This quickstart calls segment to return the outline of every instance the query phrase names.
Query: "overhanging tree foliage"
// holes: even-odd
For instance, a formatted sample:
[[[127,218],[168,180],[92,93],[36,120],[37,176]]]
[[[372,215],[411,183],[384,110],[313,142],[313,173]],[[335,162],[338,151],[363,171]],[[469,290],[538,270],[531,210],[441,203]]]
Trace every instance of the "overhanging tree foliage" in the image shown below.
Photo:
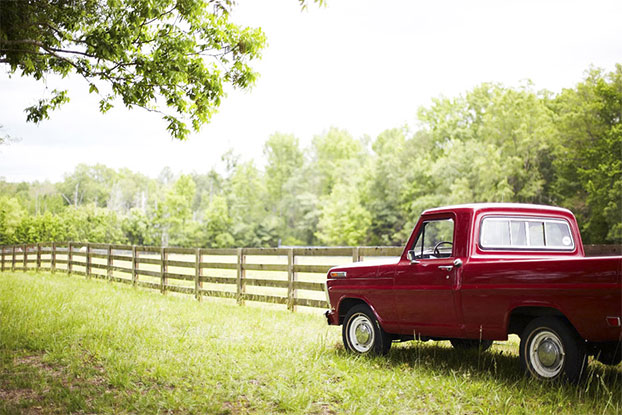
[[[195,131],[208,121],[219,105],[226,85],[247,89],[257,77],[248,63],[259,56],[266,39],[260,29],[244,27],[229,21],[233,0],[20,0],[1,2],[0,13],[0,62],[9,66],[10,72],[41,79],[50,74],[65,76],[75,72],[85,80],[90,92],[100,94],[99,108],[103,112],[109,111],[118,97],[128,108],[137,107],[161,113],[172,136],[184,140],[189,132],[188,122]],[[54,90],[51,96],[42,98],[37,104],[26,109],[28,121],[38,122],[49,117],[49,113],[69,100],[67,90]]]

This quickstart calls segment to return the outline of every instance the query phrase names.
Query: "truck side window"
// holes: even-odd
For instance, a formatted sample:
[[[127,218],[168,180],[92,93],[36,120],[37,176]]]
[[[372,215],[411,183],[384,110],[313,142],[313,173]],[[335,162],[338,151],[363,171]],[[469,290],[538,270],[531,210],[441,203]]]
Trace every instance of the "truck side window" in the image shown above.
[[[453,247],[454,221],[451,219],[443,219],[439,220],[430,220],[423,223],[412,249],[414,250],[416,259],[426,259],[447,258],[452,256]]]
[[[574,244],[569,225],[565,220],[542,218],[496,217],[486,217],[481,221],[480,236],[480,246],[484,249],[504,249],[508,250],[517,249],[542,250],[574,250]]]

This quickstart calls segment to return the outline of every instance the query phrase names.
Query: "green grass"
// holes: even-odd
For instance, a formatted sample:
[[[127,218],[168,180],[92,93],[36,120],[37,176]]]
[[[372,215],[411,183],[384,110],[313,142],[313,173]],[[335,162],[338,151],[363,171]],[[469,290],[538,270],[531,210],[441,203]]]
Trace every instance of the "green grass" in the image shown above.
[[[156,292],[63,274],[5,273],[0,274],[0,414],[94,413],[154,413],[239,414],[251,413],[350,414],[549,414],[601,414],[622,412],[622,370],[590,362],[588,379],[576,386],[540,383],[521,377],[515,344],[498,344],[488,353],[459,353],[444,343],[404,343],[395,346],[386,358],[355,357],[346,353],[341,345],[340,328],[327,326],[319,309],[313,315],[247,306],[241,307],[208,299],[200,303],[188,297],[163,296]]]

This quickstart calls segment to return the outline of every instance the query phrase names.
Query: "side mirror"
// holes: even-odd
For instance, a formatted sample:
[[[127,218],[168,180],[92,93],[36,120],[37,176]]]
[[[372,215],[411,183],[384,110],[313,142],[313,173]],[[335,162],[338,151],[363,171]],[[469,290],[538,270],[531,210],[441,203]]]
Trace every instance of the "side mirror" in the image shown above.
[[[414,250],[409,250],[407,253],[407,259],[411,261],[411,264],[417,264],[420,262],[416,259],[416,255]]]

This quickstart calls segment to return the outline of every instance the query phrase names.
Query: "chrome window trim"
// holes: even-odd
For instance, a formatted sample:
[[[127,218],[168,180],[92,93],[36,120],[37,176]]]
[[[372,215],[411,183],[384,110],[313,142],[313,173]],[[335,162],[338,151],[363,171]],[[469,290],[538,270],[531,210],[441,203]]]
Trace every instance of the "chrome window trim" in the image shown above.
[[[478,244],[481,250],[497,250],[530,251],[574,251],[576,247],[572,231],[567,220],[556,218],[515,216],[507,215],[492,215],[482,217],[479,226],[479,239]],[[512,240],[512,228],[511,223],[512,221],[525,223],[532,222],[543,224],[543,231],[544,245],[530,245],[530,233],[529,226],[526,226],[525,231],[527,245],[511,245]],[[506,222],[510,223],[509,229],[510,245],[485,245],[482,240],[484,222],[489,220],[492,221]],[[567,246],[547,246],[546,223],[553,223],[565,225],[568,231],[570,238],[571,244]]]

